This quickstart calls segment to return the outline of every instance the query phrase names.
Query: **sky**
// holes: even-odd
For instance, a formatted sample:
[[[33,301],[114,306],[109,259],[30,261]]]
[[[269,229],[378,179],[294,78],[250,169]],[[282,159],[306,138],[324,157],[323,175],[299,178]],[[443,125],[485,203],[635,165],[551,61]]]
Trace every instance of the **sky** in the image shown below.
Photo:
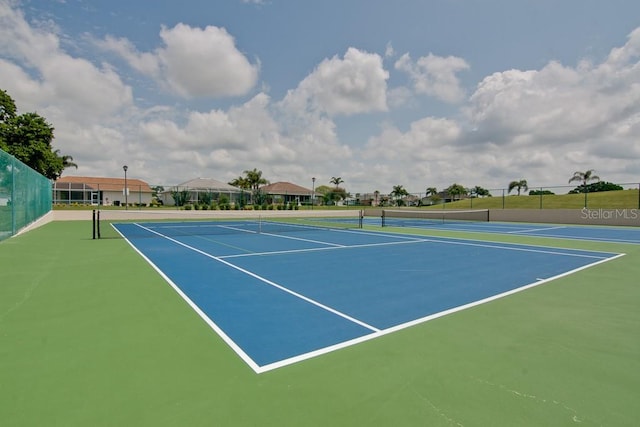
[[[53,147],[72,157],[79,167],[64,170],[63,175],[121,177],[126,164],[129,177],[168,187],[199,177],[228,182],[256,167],[269,182],[288,181],[306,187],[329,185],[332,177],[340,177],[348,193],[389,193],[399,184],[412,193],[424,193],[426,188],[443,189],[455,183],[471,188],[503,189],[512,181],[526,179],[530,187],[566,186],[575,171],[593,170],[602,180],[619,183],[640,183],[640,3],[636,0],[393,0],[325,0],[320,2],[293,0],[185,0],[178,2],[152,2],[136,0],[0,0],[0,85],[16,102],[18,113],[37,112],[55,128]]]

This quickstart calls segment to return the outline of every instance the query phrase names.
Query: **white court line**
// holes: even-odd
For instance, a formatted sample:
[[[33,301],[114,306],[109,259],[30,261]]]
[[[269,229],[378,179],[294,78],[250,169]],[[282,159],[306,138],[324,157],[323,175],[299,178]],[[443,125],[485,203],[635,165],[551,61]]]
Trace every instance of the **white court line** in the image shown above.
[[[301,238],[297,237],[281,235],[269,233],[263,233],[265,232],[259,234],[280,238],[293,240],[309,242],[310,243],[315,243],[336,247],[345,247],[345,245],[338,244],[310,239]]]
[[[272,281],[218,257],[162,234],[148,228],[138,223],[134,224],[139,227],[175,243],[188,249],[201,254],[207,257],[224,264],[258,280],[292,295],[309,303],[325,310],[372,331],[377,332],[379,329],[339,311],[303,295],[287,288]]]
[[[560,229],[565,229],[568,227],[561,226],[557,226],[555,227],[537,228],[512,231],[507,232],[504,234],[509,234],[528,233],[532,233],[540,231],[544,231]]]

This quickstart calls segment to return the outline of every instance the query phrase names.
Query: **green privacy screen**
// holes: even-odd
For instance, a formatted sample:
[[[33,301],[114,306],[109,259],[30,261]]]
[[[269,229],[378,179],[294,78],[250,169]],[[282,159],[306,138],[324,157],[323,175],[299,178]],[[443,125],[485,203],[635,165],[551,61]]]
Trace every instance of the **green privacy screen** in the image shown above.
[[[0,240],[10,237],[51,210],[52,194],[50,180],[0,149]]]

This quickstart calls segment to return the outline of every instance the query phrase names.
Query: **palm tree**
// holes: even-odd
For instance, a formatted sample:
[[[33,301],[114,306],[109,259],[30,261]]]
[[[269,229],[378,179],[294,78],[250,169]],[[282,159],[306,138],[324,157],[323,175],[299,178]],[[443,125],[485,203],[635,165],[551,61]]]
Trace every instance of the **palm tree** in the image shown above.
[[[259,189],[260,185],[267,184],[270,182],[262,177],[262,172],[255,168],[251,171],[247,170],[244,171],[245,176],[243,177],[241,176],[229,182],[229,186],[230,185],[237,187],[244,190],[252,190],[253,202],[261,203],[260,197],[260,193]],[[244,201],[244,197],[242,195],[241,205]]]
[[[239,177],[227,183],[242,190],[251,190],[251,184],[246,177],[239,176]],[[245,202],[245,192],[241,190],[239,204],[240,208],[244,208]]]
[[[468,193],[467,189],[461,185],[456,183],[455,183],[446,189],[447,195],[448,193],[451,197],[451,201],[455,201],[456,200],[456,196],[460,196],[464,195]]]
[[[69,155],[63,155],[62,158],[63,168],[66,168],[73,167],[77,169],[78,168],[77,164],[73,162],[73,157]]]
[[[436,187],[430,187],[426,188],[426,196],[433,196],[438,194]]]
[[[262,177],[262,172],[255,168],[251,171],[246,170],[244,171],[246,178],[247,182],[249,183],[250,187],[254,192],[258,192],[259,187],[264,184],[268,184],[268,180]]]
[[[522,179],[519,181],[513,181],[509,183],[508,192],[509,193],[515,188],[516,188],[518,192],[518,196],[520,195],[521,191],[522,190],[527,191],[528,189],[528,184],[526,179]]]
[[[476,186],[470,190],[471,193],[476,195],[478,197],[486,196],[490,196],[490,192],[486,189],[482,187],[478,186]]]
[[[338,185],[344,182],[341,177],[333,177],[330,179],[330,183],[334,184],[336,187],[337,188],[340,186]]]
[[[251,189],[251,185],[245,177],[239,176],[241,177],[236,178],[228,183],[228,184],[241,189],[246,190],[247,190]]]
[[[77,164],[73,162],[73,157],[69,155],[64,155],[60,156],[60,150],[56,149],[53,153],[55,157],[59,159],[62,165],[62,167],[59,172],[60,173],[56,174],[56,179],[60,177],[62,175],[62,171],[67,168],[72,167],[76,169],[78,168]]]
[[[586,194],[587,190],[587,185],[589,181],[600,181],[600,177],[593,174],[594,170],[595,169],[591,169],[584,172],[576,171],[572,177],[569,181],[569,183],[576,181],[582,182],[583,190]]]
[[[401,207],[401,201],[400,199],[404,196],[408,196],[409,194],[405,188],[401,185],[395,185],[397,186],[393,186],[393,190],[390,195],[395,199],[397,205]]]

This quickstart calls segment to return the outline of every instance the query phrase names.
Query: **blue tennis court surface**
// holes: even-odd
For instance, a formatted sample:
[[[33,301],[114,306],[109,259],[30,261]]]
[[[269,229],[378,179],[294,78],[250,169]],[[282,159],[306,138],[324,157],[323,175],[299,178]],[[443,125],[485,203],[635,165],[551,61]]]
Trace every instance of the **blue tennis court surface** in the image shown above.
[[[116,228],[129,242],[233,349],[257,373],[263,372],[383,335],[412,325],[519,291],[612,259],[622,254],[556,248],[351,230],[296,228],[294,232],[272,233],[257,229],[249,222],[237,221],[194,225],[175,223],[114,224]],[[199,227],[188,232],[184,227]]]

